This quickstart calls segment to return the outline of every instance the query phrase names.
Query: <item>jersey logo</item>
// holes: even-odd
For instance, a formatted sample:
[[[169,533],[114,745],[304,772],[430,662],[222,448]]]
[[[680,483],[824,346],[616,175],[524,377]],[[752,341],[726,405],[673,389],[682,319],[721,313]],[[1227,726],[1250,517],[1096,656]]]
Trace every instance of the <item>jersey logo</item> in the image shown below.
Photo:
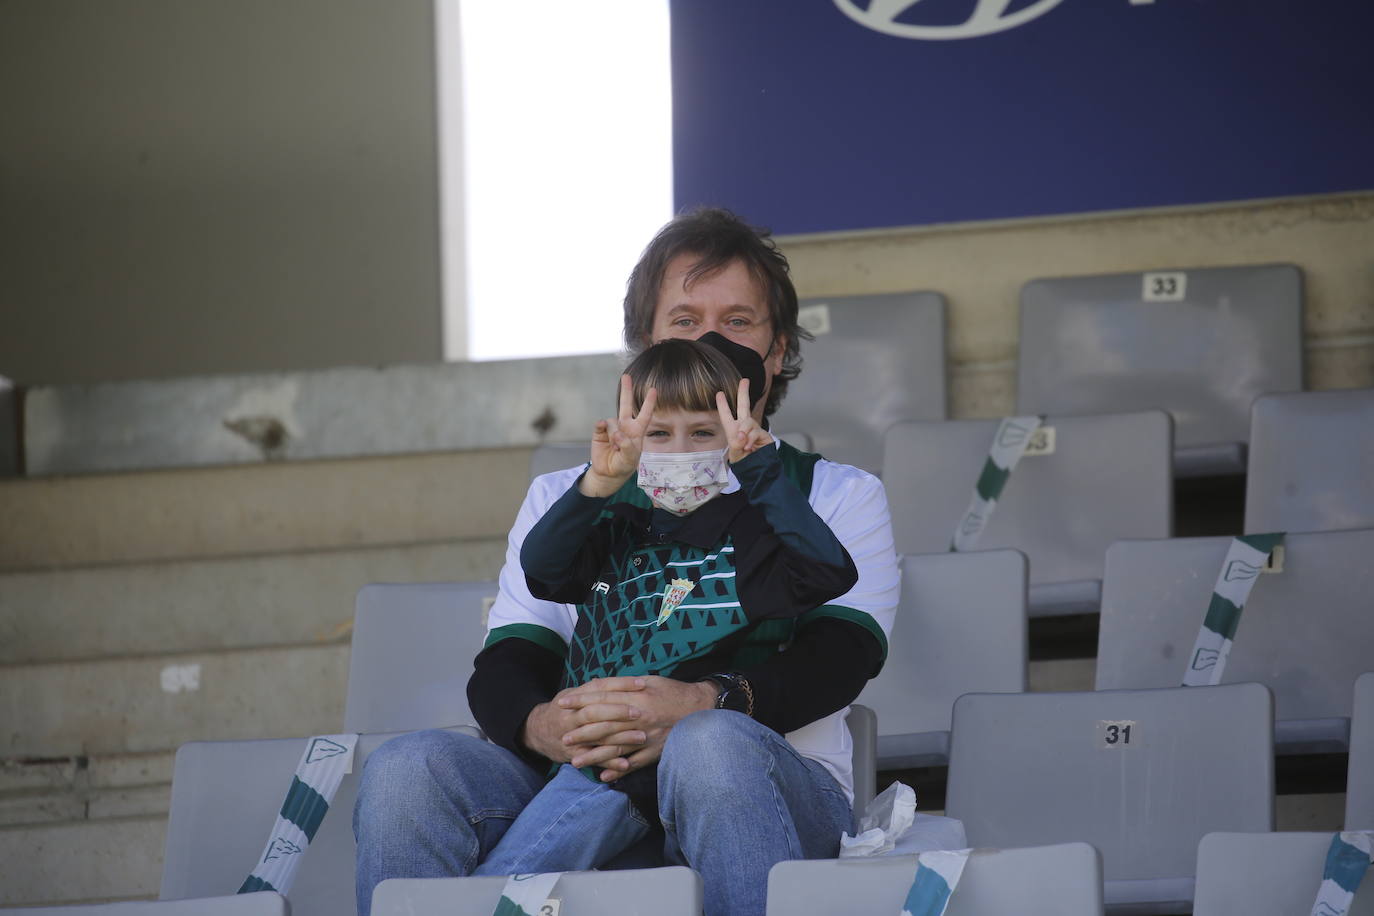
[[[695,587],[695,583],[688,579],[673,579],[666,590],[656,623],[661,626],[681,604],[684,599]]]

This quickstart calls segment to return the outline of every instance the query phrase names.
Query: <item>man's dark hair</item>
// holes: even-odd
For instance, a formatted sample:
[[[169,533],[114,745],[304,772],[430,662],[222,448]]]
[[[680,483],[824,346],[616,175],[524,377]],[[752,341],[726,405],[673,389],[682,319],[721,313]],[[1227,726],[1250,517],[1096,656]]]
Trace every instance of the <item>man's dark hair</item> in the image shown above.
[[[727,209],[700,208],[678,215],[659,231],[644,251],[629,277],[624,305],[624,343],[631,354],[639,354],[650,342],[659,291],[669,262],[680,254],[694,255],[699,259],[684,280],[687,285],[721,270],[738,259],[765,293],[773,337],[783,335],[784,349],[781,372],[775,377],[764,413],[771,416],[783,398],[789,381],[798,375],[801,367],[800,342],[813,336],[798,324],[798,299],[790,277],[787,259],[776,247],[768,230],[750,226]]]

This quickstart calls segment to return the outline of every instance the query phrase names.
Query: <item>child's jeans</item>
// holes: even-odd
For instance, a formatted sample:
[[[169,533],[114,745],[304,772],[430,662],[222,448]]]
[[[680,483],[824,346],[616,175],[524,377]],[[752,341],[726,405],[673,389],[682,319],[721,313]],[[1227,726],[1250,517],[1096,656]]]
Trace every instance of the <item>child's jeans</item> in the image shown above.
[[[553,777],[521,812],[489,855],[474,871],[474,875],[504,875],[560,871],[580,871],[598,868],[649,833],[650,827],[625,794],[590,778],[568,764],[563,764]]]

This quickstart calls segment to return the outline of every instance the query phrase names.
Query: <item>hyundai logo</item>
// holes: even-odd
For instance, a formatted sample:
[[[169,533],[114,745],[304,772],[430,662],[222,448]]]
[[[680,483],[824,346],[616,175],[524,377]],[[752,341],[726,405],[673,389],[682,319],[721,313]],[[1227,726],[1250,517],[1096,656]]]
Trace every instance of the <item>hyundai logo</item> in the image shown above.
[[[865,9],[855,0],[833,0],[837,8],[854,21],[873,30],[896,37],[932,40],[945,40],[978,37],[1014,28],[1047,13],[1063,0],[1039,0],[1011,14],[1005,12],[1014,0],[975,0],[975,6],[971,14],[964,22],[951,25],[921,25],[895,21],[922,0],[871,0]]]

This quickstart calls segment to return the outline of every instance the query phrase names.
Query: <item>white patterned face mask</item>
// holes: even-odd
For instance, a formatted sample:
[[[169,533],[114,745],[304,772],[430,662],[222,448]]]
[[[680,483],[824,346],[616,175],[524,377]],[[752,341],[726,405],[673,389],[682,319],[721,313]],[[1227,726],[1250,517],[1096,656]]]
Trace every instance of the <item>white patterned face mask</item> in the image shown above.
[[[727,449],[681,453],[641,452],[637,484],[657,506],[679,516],[688,514],[720,493],[728,483]]]

